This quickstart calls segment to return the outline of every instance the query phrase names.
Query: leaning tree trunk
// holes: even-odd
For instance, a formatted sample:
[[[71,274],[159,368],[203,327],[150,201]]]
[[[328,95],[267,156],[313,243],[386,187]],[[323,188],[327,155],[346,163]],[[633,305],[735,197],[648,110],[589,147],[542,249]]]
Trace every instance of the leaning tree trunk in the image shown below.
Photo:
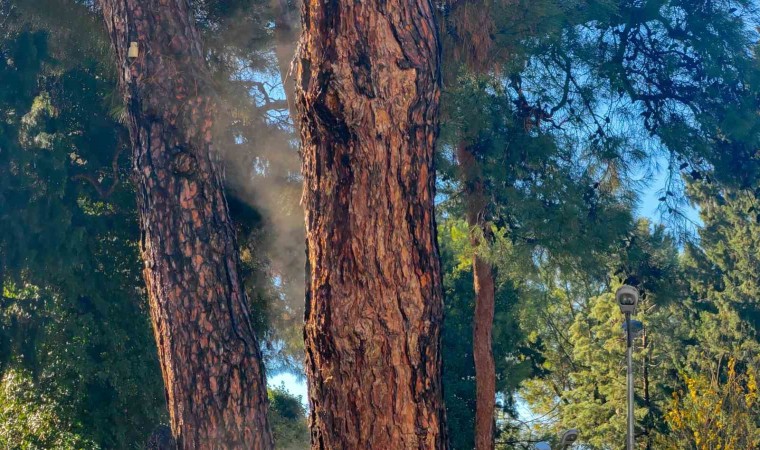
[[[495,383],[495,365],[492,346],[492,332],[495,309],[495,285],[492,265],[477,252],[483,240],[489,233],[485,219],[485,212],[487,201],[478,162],[471,150],[466,144],[462,143],[457,148],[457,156],[459,161],[462,181],[464,185],[464,198],[466,206],[466,218],[471,230],[471,245],[474,251],[473,260],[473,276],[475,299],[475,308],[473,320],[473,354],[475,366],[476,400],[475,435],[475,450],[492,450],[495,444],[494,437],[494,415],[496,388]]]
[[[158,348],[173,433],[180,449],[271,449],[272,440],[267,421],[267,396],[259,348],[252,326],[241,279],[237,246],[223,190],[222,170],[213,147],[213,126],[216,107],[200,43],[187,0],[100,0],[110,37],[117,56],[120,85],[126,100],[142,237],[141,247],[152,321]],[[129,42],[136,42],[140,51],[137,58],[128,58]]]
[[[301,127],[308,255],[305,339],[313,449],[447,449],[441,378],[440,330],[442,315],[442,291],[433,207],[434,195],[433,156],[438,124],[439,84],[439,51],[431,1],[332,0],[303,3],[302,35],[296,80]]]

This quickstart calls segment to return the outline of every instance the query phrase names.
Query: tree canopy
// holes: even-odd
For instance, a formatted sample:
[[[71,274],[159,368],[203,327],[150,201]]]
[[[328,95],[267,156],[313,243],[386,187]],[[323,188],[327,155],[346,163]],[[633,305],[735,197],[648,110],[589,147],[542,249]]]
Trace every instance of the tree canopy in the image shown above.
[[[760,447],[760,408],[758,401],[760,302],[760,158],[758,6],[751,0],[609,0],[471,1],[435,2],[441,49],[440,135],[436,144],[436,216],[444,301],[442,331],[443,387],[451,448],[473,449],[475,437],[476,378],[472,330],[475,314],[473,259],[480,256],[493,270],[495,315],[492,326],[496,385],[495,448],[530,448],[540,440],[555,442],[562,429],[579,428],[584,449],[617,449],[625,432],[625,341],[613,293],[622,283],[636,286],[643,296],[636,315],[645,328],[635,341],[635,417],[639,449],[735,449]],[[154,428],[169,421],[139,253],[141,239],[125,106],[117,93],[117,76],[100,9],[88,0],[0,0],[0,375],[0,448],[141,448]],[[237,234],[244,281],[268,373],[303,373],[304,217],[299,203],[302,188],[291,64],[295,51],[297,2],[203,0],[191,4],[219,104],[219,149],[226,176],[225,191]],[[310,446],[305,402],[277,386],[268,386],[270,418],[277,448],[300,449]],[[474,182],[483,193],[480,227],[466,221]],[[658,198],[658,217],[642,217],[641,204],[648,195]],[[459,148],[465,146],[478,170],[464,167]]]

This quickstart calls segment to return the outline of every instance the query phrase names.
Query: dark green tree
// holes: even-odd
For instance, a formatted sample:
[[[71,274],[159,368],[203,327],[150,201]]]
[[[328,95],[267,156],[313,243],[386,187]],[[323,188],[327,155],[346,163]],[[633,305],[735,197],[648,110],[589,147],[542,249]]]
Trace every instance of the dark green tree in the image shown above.
[[[304,399],[292,395],[288,393],[284,386],[276,386],[268,389],[269,400],[270,404],[269,416],[273,434],[275,439],[276,447],[279,450],[303,450],[309,448],[309,433],[306,418],[307,411],[303,403]]]
[[[684,365],[686,354],[684,344],[690,337],[691,325],[680,303],[687,292],[676,246],[662,226],[653,228],[648,221],[642,219],[623,245],[598,262],[609,271],[609,277],[580,272],[549,272],[543,278],[543,286],[526,298],[532,307],[524,309],[523,320],[536,325],[531,341],[542,355],[544,373],[524,384],[521,393],[536,414],[546,415],[540,431],[556,433],[569,428],[583,429],[583,444],[595,449],[615,448],[625,433],[625,342],[622,327],[623,317],[614,298],[614,290],[623,282],[637,286],[642,294],[636,319],[643,321],[644,331],[635,339],[635,406],[638,440],[645,448],[658,448],[654,443],[668,433],[664,418],[672,393],[681,383],[678,372]]]
[[[0,371],[8,376],[8,390],[17,393],[5,413],[16,418],[12,439],[27,439],[42,446],[59,448],[71,440],[73,447],[131,448],[142,445],[152,429],[166,419],[160,372],[144,300],[137,249],[138,233],[124,129],[120,122],[124,110],[114,98],[114,75],[100,17],[83,2],[51,0],[42,2],[3,2],[0,77],[5,88],[0,95],[0,110],[4,118],[0,127],[0,274],[4,288],[0,320]],[[265,173],[233,171],[231,208],[238,228],[249,297],[265,312],[255,322],[260,334],[266,336],[267,364],[275,368],[299,369],[299,308],[287,278],[298,264],[289,262],[295,243],[284,250],[274,243],[288,241],[273,224],[287,222],[251,201],[251,192],[244,189],[256,174],[260,185],[279,177],[278,187],[299,184],[283,163],[293,131],[277,117],[288,108],[284,102],[266,101],[258,90],[250,91],[255,78],[239,78],[240,72],[264,71],[273,65],[267,7],[244,2],[238,4],[211,2],[196,5],[208,12],[200,21],[212,50],[209,57],[226,98],[237,100],[226,113],[229,135],[228,150],[230,167],[238,170],[270,152],[268,159],[281,163]],[[291,223],[301,224],[296,200],[279,202],[292,213]],[[244,33],[232,33],[226,24],[238,22]],[[47,423],[46,428],[29,428],[36,420]],[[225,39],[212,28],[231,33]],[[39,395],[23,392],[32,386]]]
[[[442,26],[447,67],[444,73],[448,88],[444,102],[443,174],[449,176],[444,185],[462,205],[454,214],[478,218],[469,224],[488,241],[489,222],[502,226],[515,237],[546,233],[549,257],[562,259],[562,249],[573,257],[564,259],[565,267],[590,268],[600,252],[620,237],[588,228],[597,212],[594,205],[583,205],[582,200],[608,197],[630,207],[636,178],[647,174],[648,168],[666,162],[668,178],[662,189],[662,209],[675,225],[685,229],[684,181],[705,178],[709,167],[715,167],[721,182],[745,183],[747,170],[737,171],[739,164],[753,170],[755,141],[751,29],[754,6],[748,1],[690,2],[660,1],[574,2],[493,2],[485,4],[459,2],[442,5]],[[574,203],[589,214],[586,224],[576,216],[561,214],[561,206]],[[521,175],[535,169],[530,160],[544,162],[539,177]],[[529,185],[528,196],[513,195]],[[501,97],[496,107],[487,98]],[[604,228],[625,232],[626,226]],[[577,181],[579,189],[567,188]],[[510,153],[518,158],[501,157]],[[554,213],[557,220],[546,220]]]
[[[155,349],[143,306],[136,249],[137,230],[128,186],[124,182],[123,129],[110,117],[105,97],[109,76],[96,61],[84,59],[73,68],[59,62],[60,50],[51,44],[50,34],[42,30],[16,32],[2,39],[0,76],[5,87],[0,105],[4,118],[2,134],[0,214],[0,257],[3,289],[1,369],[10,379],[34,385],[39,395],[17,397],[18,408],[47,408],[59,418],[49,426],[100,446],[122,448],[138,443],[165,414]],[[40,406],[22,403],[41,399]],[[17,415],[25,419],[33,423],[33,416]],[[46,433],[26,428],[31,433]]]

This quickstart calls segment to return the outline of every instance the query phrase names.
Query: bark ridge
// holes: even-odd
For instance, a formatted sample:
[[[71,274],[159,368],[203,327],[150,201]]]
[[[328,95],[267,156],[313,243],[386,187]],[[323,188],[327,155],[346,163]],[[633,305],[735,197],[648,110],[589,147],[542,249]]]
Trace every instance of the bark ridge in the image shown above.
[[[223,189],[223,170],[214,150],[214,120],[217,105],[202,51],[200,38],[187,0],[100,0],[107,28],[116,54],[121,89],[126,101],[141,230],[141,248],[152,322],[160,359],[173,434],[180,449],[271,449],[273,445],[267,421],[267,393],[258,343],[252,327],[240,273],[238,250]],[[130,42],[137,42],[139,52],[138,58],[128,58]]]
[[[442,290],[433,207],[434,193],[433,155],[438,123],[439,83],[439,51],[432,5],[428,0],[402,1],[376,1],[321,0],[304,2],[296,79],[301,128],[308,256],[305,339],[313,449],[447,449],[441,379],[440,330],[442,315]]]

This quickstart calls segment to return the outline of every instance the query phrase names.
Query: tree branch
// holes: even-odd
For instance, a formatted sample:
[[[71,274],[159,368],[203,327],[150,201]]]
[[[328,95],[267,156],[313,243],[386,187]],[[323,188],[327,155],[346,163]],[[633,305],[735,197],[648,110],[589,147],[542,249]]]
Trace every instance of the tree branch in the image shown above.
[[[71,180],[83,180],[89,182],[96,190],[102,199],[106,199],[112,195],[120,181],[118,174],[118,161],[119,157],[124,150],[125,146],[120,146],[113,157],[111,166],[113,181],[110,187],[106,190],[101,182],[97,181],[94,176],[87,174],[78,174],[73,176]]]

